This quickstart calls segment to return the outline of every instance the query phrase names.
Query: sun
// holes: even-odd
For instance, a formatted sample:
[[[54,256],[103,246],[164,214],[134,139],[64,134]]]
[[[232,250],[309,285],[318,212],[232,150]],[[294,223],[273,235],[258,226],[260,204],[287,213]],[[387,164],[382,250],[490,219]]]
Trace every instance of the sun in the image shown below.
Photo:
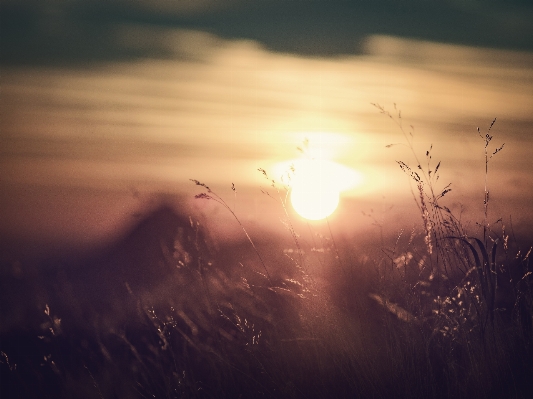
[[[291,187],[291,203],[296,212],[305,219],[314,220],[321,220],[331,215],[338,207],[341,188],[342,184],[337,179],[335,163],[321,160],[301,160],[295,167],[294,178]]]

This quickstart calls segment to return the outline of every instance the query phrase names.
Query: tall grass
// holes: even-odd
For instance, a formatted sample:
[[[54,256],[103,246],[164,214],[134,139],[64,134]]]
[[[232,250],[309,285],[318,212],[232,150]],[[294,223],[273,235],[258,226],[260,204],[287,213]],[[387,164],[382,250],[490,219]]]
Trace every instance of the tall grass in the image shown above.
[[[402,161],[398,161],[400,168],[411,177],[416,186],[414,197],[422,218],[423,242],[417,245],[413,235],[402,252],[391,251],[389,273],[383,267],[382,276],[392,281],[383,286],[383,297],[378,298],[380,303],[393,314],[410,324],[419,326],[423,332],[417,343],[426,347],[426,355],[436,380],[446,396],[493,397],[514,397],[530,393],[531,385],[524,392],[519,389],[529,381],[519,378],[532,372],[531,355],[531,334],[533,313],[531,291],[532,286],[530,248],[524,255],[521,248],[514,247],[514,257],[509,245],[509,238],[504,229],[499,235],[489,223],[488,165],[491,158],[503,149],[502,145],[490,151],[491,131],[497,119],[492,121],[485,135],[478,133],[484,142],[485,169],[483,211],[482,238],[468,235],[459,219],[440,200],[452,190],[450,184],[438,189],[440,162],[433,163],[431,152],[432,146],[425,153],[425,163],[421,162],[414,150],[412,129],[407,134],[403,126],[401,112],[392,114],[379,105],[373,104],[379,111],[397,124],[415,161],[414,168]],[[392,298],[400,302],[404,308],[392,307],[386,298]]]
[[[159,229],[131,242],[124,257],[98,258],[90,264],[94,271],[67,265],[49,265],[20,281],[10,277],[10,265],[3,266],[4,285],[17,284],[17,289],[32,294],[25,309],[29,323],[1,331],[0,363],[2,397],[156,398],[408,398],[527,398],[533,393],[533,268],[530,249],[518,248],[504,231],[498,234],[489,223],[488,163],[503,147],[490,151],[492,123],[483,139],[485,152],[484,218],[480,237],[470,235],[442,199],[452,190],[450,185],[439,186],[440,162],[433,161],[430,147],[422,163],[414,148],[413,130],[405,130],[400,111],[390,112],[376,104],[377,110],[396,123],[415,162],[398,161],[398,165],[414,182],[413,196],[420,212],[421,232],[399,233],[389,241],[384,235],[372,253],[335,244],[333,237],[316,236],[316,241],[308,245],[295,230],[287,210],[288,186],[273,180],[261,169],[272,190],[263,190],[278,202],[292,241],[266,248],[259,239],[253,239],[230,206],[203,182],[192,181],[203,190],[197,200],[213,200],[230,212],[243,231],[243,242],[215,248],[199,223],[164,213],[164,219],[178,227],[163,234]],[[81,295],[87,288],[95,294]],[[116,276],[111,265],[121,272]]]

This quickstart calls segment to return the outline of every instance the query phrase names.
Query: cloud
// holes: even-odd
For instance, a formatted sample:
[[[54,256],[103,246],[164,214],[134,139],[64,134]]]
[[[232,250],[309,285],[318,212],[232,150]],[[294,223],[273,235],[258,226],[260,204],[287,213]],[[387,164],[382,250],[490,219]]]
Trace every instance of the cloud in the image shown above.
[[[533,7],[515,1],[503,8],[499,0],[486,6],[472,9],[459,6],[457,2],[436,2],[413,0],[398,2],[387,0],[352,2],[329,0],[286,1],[276,0],[155,0],[150,2],[139,0],[119,0],[112,2],[100,0],[58,0],[51,2],[32,0],[5,0],[0,5],[0,27],[2,63],[85,63],[93,61],[168,57],[176,54],[165,33],[162,39],[154,33],[173,29],[189,29],[205,32],[228,39],[240,39],[253,40],[271,51],[316,56],[333,56],[364,53],[366,36],[378,34],[455,44],[533,50],[533,26],[529,22],[533,14]]]

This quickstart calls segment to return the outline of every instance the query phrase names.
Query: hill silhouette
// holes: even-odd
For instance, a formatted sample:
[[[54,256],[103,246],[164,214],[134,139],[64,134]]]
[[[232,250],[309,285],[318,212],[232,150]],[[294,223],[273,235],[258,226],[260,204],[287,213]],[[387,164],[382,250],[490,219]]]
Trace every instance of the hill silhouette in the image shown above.
[[[45,263],[34,269],[25,269],[20,274],[6,273],[10,268],[3,268],[0,291],[1,311],[0,343],[2,380],[10,383],[1,388],[6,397],[39,397],[44,392],[51,397],[70,397],[75,392],[94,392],[94,383],[88,377],[99,379],[99,389],[108,397],[135,397],[136,381],[142,380],[154,393],[165,389],[166,370],[188,370],[203,376],[202,381],[220,385],[219,372],[229,372],[212,360],[239,355],[237,351],[250,345],[266,344],[276,334],[289,334],[288,326],[298,325],[298,305],[294,295],[285,297],[273,288],[265,277],[252,267],[244,268],[240,264],[237,274],[232,268],[238,264],[227,254],[221,259],[212,260],[204,234],[192,220],[181,215],[168,205],[161,205],[143,218],[123,235],[92,256],[72,263],[59,261]],[[75,381],[71,387],[64,381]]]
[[[198,262],[200,245],[202,245],[202,257],[207,253],[202,233],[192,228],[190,220],[179,214],[169,205],[161,205],[146,216],[119,238],[85,259],[73,261],[45,261],[33,267],[18,266],[18,274],[10,265],[2,268],[2,318],[5,322],[3,329],[14,327],[19,323],[25,324],[24,318],[35,314],[36,309],[43,310],[46,304],[60,312],[78,314],[81,318],[80,322],[88,322],[89,312],[95,318],[97,314],[114,313],[109,319],[116,319],[118,313],[124,315],[135,310],[137,302],[141,300],[151,304],[164,294],[165,288],[173,278],[177,276],[180,268],[189,266],[194,262]],[[78,312],[72,312],[74,307],[78,308]]]

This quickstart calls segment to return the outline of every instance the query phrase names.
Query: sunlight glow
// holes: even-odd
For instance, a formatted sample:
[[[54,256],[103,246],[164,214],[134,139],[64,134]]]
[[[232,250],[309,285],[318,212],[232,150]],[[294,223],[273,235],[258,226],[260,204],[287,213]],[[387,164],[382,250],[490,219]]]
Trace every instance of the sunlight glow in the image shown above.
[[[296,170],[291,192],[291,203],[298,214],[307,219],[314,220],[320,220],[332,214],[338,206],[340,193],[335,181],[331,177],[329,164],[322,161],[312,160],[300,163]]]
[[[323,219],[331,215],[337,208],[341,191],[346,190],[360,183],[361,179],[360,175],[351,169],[334,162],[318,159],[302,159],[292,162],[295,171],[290,181],[291,197],[291,203],[298,214],[303,217],[310,220],[318,220]]]
[[[292,134],[292,136],[300,147],[306,157],[313,159],[325,160],[338,159],[344,152],[353,150],[353,146],[355,145],[354,135],[338,133],[317,131],[305,131]]]

